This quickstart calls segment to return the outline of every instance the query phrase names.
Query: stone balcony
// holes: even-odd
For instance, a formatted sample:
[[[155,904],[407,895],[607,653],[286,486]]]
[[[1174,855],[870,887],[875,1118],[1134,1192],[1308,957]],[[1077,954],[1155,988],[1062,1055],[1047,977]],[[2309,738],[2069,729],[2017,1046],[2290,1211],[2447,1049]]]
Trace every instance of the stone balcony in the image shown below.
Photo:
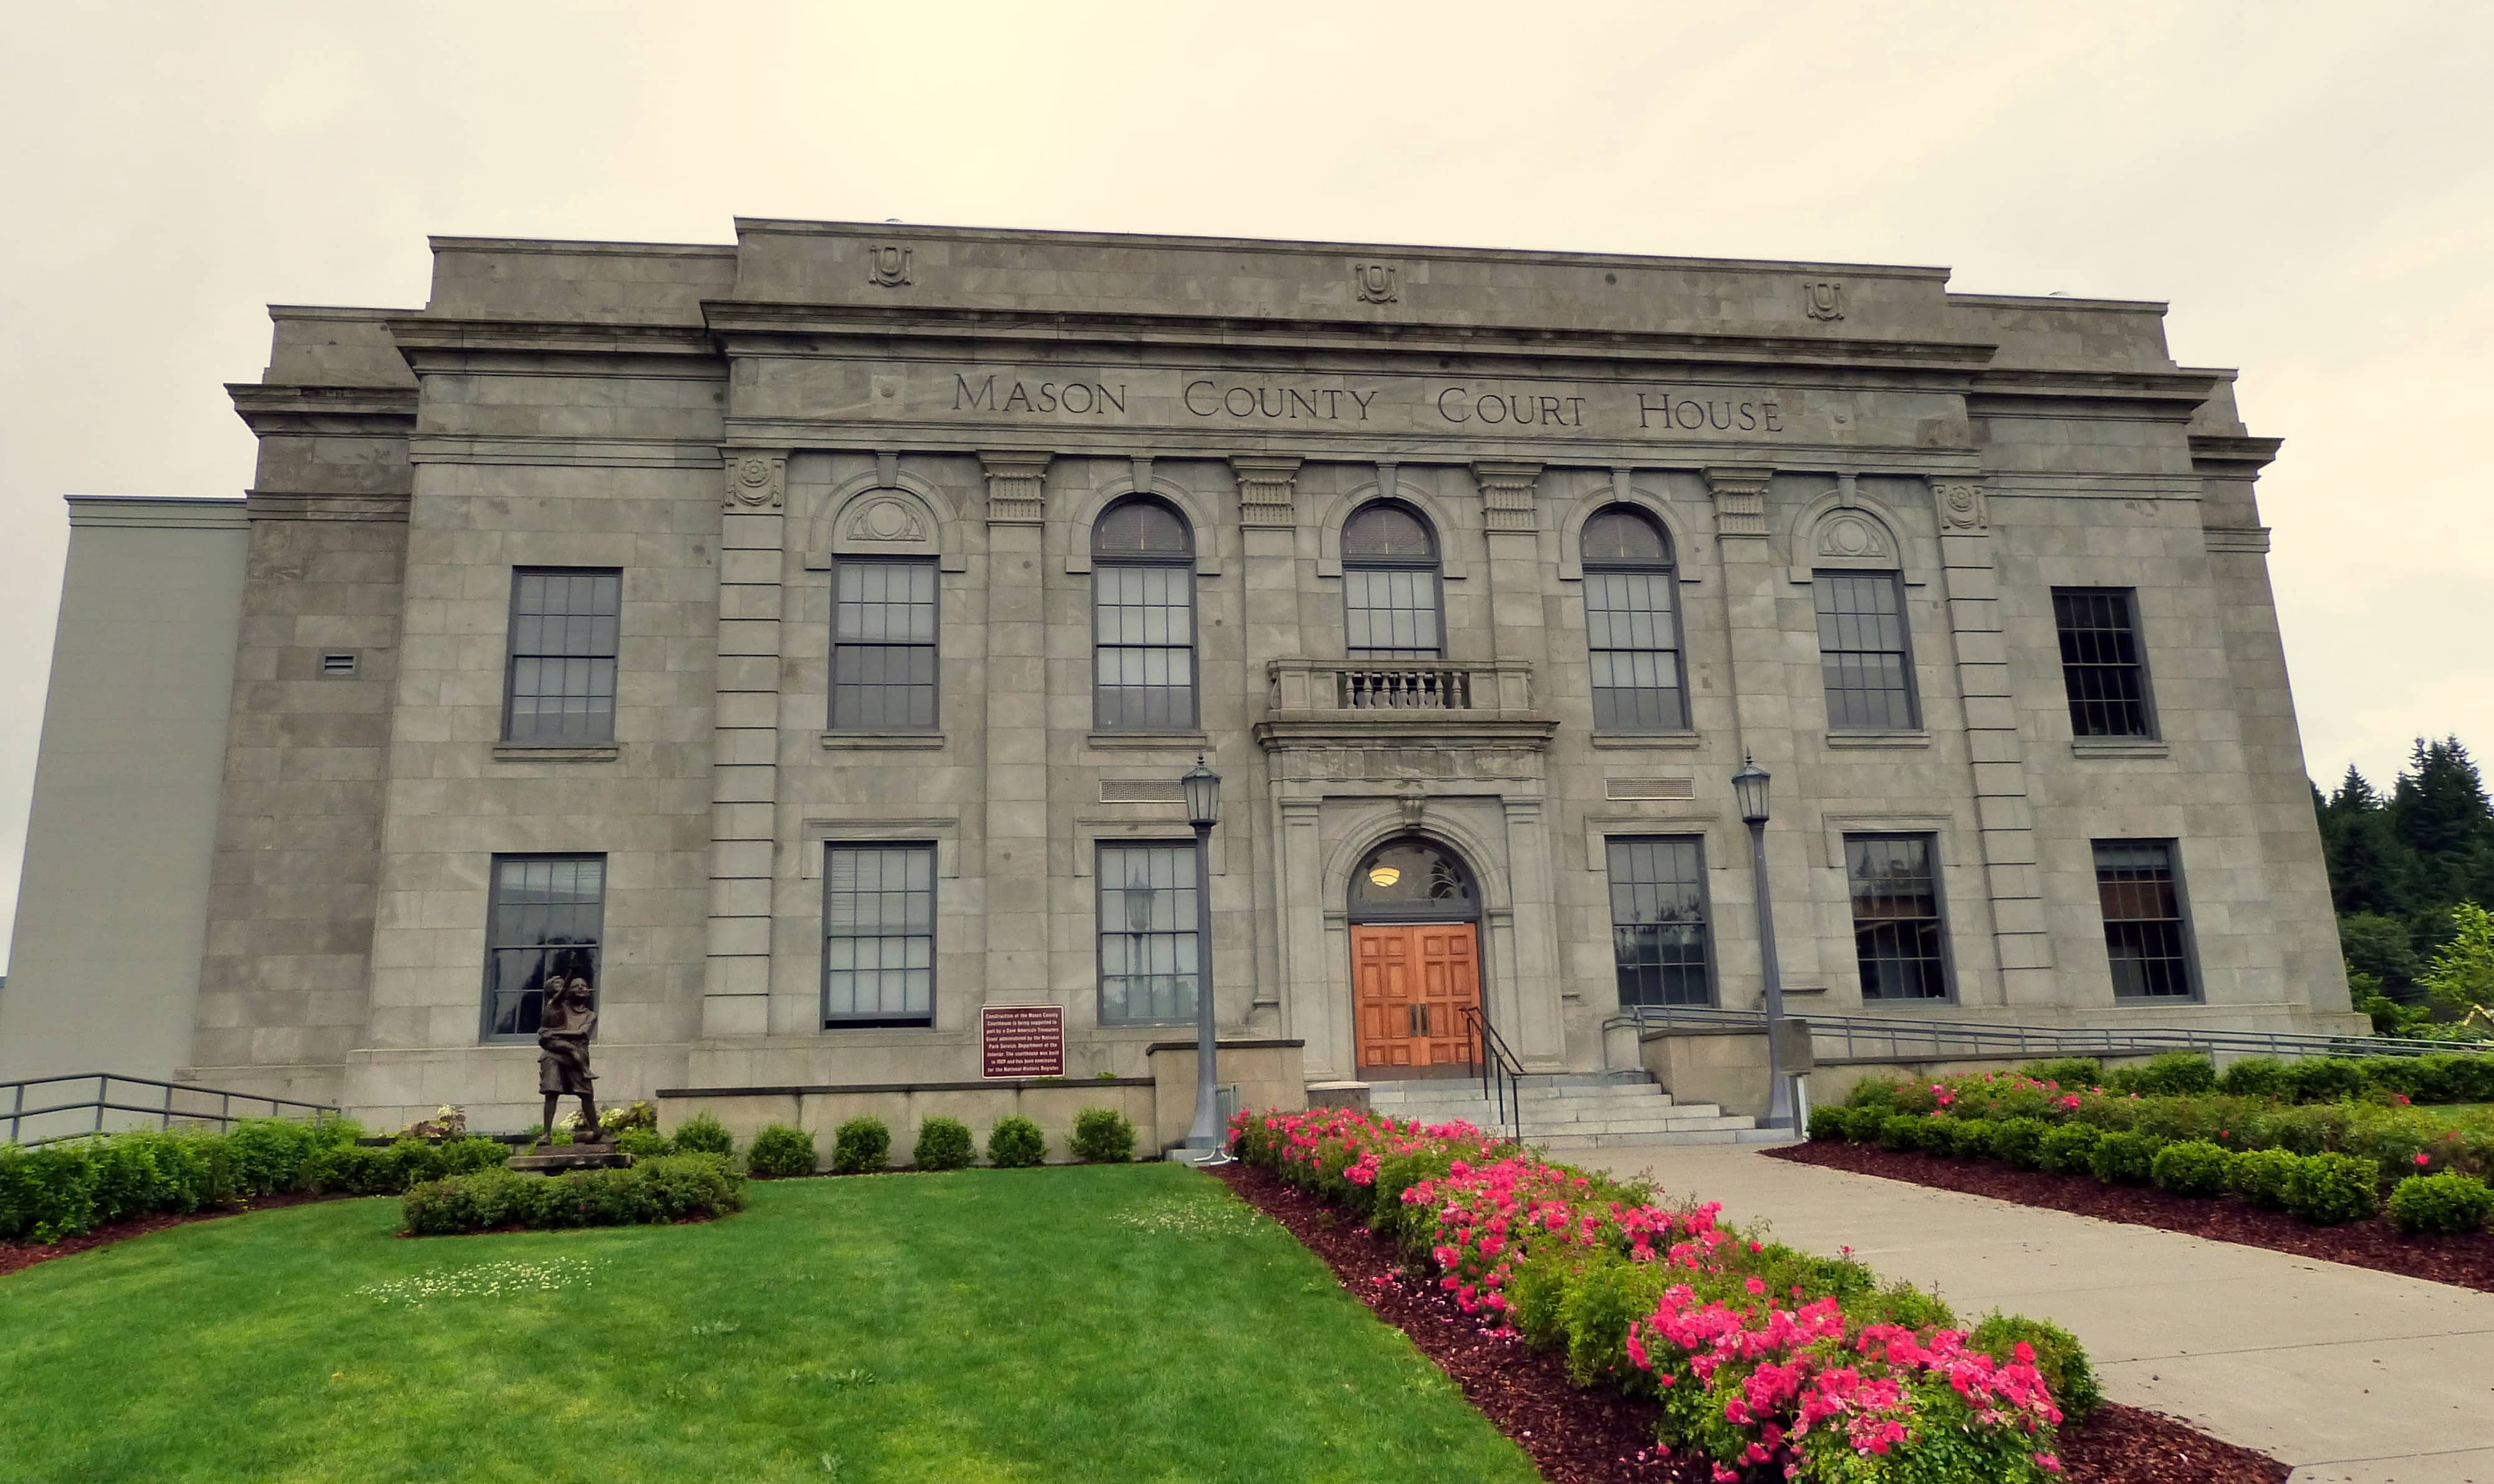
[[[1292,658],[1267,661],[1267,712],[1255,730],[1266,750],[1294,746],[1492,746],[1540,749],[1556,726],[1554,719],[1535,710],[1533,665],[1522,660],[1345,660]]]

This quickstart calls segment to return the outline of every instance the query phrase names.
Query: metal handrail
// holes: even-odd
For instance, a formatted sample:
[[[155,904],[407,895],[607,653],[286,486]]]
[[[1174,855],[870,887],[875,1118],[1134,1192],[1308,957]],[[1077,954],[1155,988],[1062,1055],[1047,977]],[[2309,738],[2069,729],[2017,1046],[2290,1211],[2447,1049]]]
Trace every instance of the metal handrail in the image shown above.
[[[1841,1052],[1820,1051],[1821,1059],[1857,1058],[1882,1050],[1902,1060],[1908,1047],[1929,1046],[1923,1055],[1934,1059],[1956,1054],[2000,1051],[2040,1056],[2124,1054],[2176,1049],[2235,1052],[2287,1057],[2321,1056],[2418,1055],[2491,1046],[2483,1043],[2432,1042],[2372,1036],[2242,1030],[2182,1026],[2049,1026],[1904,1016],[1811,1015],[1807,1015],[1815,1047],[1840,1044]],[[1764,1033],[1767,1018],[1762,1011],[1686,1006],[1627,1006],[1605,1022],[1605,1028],[1631,1023],[1641,1030],[1681,1026]]]
[[[284,1117],[279,1108],[307,1109],[316,1123],[342,1114],[340,1106],[117,1074],[84,1073],[0,1082],[0,1094],[8,1095],[7,1142],[17,1143],[24,1121],[56,1113],[93,1112],[88,1130],[23,1140],[25,1147],[104,1133],[105,1113],[114,1111],[157,1117],[161,1129],[169,1129],[177,1117],[188,1123],[212,1123],[222,1129],[243,1117]],[[31,1107],[27,1105],[28,1089],[92,1081],[96,1096]],[[160,1090],[162,1096],[149,1103],[122,1101],[115,1095],[114,1084]],[[175,1106],[176,1094],[220,1100],[215,1112]],[[236,1100],[248,1105],[265,1105],[266,1113],[234,1112]]]
[[[1481,1071],[1484,1098],[1493,1101],[1497,1123],[1507,1126],[1511,1137],[1520,1143],[1523,1139],[1521,1083],[1525,1068],[1506,1045],[1477,1006],[1467,1005],[1458,1007],[1465,1023],[1474,1060]]]

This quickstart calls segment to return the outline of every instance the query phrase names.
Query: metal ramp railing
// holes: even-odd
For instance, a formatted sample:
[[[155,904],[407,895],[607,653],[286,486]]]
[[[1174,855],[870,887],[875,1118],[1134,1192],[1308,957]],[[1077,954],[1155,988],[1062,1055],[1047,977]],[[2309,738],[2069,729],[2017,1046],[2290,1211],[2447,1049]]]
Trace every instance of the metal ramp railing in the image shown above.
[[[300,1116],[285,1109],[302,1110],[316,1122],[341,1115],[341,1108],[332,1105],[108,1073],[83,1073],[0,1082],[0,1127],[5,1127],[5,1141],[30,1146],[146,1125],[152,1119],[160,1130],[182,1125],[212,1125],[222,1130],[241,1118]],[[41,1119],[41,1134],[23,1137],[27,1126]],[[91,1097],[72,1096],[92,1086]],[[113,1119],[107,1129],[107,1114],[124,1115]]]
[[[2439,1051],[2485,1049],[2485,1044],[2422,1041],[2368,1036],[2241,1030],[2186,1026],[2045,1026],[1903,1015],[1811,1015],[1793,1016],[1809,1026],[1819,1060],[1935,1060],[1958,1056],[2096,1056],[2195,1050],[2289,1057],[2397,1055],[2416,1056]],[[1687,1006],[1626,1007],[1603,1025],[1634,1025],[1641,1034],[1677,1029],[1765,1033],[1764,1012]]]

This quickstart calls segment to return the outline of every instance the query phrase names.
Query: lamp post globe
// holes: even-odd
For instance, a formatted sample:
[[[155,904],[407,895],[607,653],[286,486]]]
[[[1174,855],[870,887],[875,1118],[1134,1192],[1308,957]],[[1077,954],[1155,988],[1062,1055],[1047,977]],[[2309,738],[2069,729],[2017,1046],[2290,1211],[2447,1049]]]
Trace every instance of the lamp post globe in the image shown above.
[[[1769,815],[1770,773],[1745,753],[1744,767],[1731,778],[1738,807],[1750,833],[1767,1038],[1769,1096],[1765,1127],[1790,1129],[1796,1120],[1792,1090],[1783,1072],[1780,1040],[1784,1015],[1773,920],[1770,884],[1763,834]]]
[[[1198,1083],[1195,1115],[1184,1144],[1189,1159],[1200,1164],[1223,1162],[1225,1140],[1218,1114],[1218,1087],[1208,849],[1210,832],[1218,820],[1220,778],[1200,754],[1197,764],[1179,781],[1195,837],[1197,875],[1197,1002]]]

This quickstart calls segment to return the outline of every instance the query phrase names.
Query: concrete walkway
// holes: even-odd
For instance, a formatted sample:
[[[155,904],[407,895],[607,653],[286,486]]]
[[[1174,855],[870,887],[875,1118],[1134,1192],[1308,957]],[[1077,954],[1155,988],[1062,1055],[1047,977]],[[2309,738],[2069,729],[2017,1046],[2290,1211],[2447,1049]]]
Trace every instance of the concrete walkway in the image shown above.
[[[2111,1399],[2182,1418],[2206,1432],[2295,1465],[2294,1484],[2494,1484],[2494,1295],[2293,1256],[1798,1165],[1741,1147],[1648,1146],[1571,1154],[1570,1163],[1658,1178],[1667,1194],[1721,1201],[1728,1221],[1767,1225],[1779,1240],[1830,1256],[1845,1245],[1882,1275],[1936,1287],[1968,1322],[1994,1308],[2057,1320],[2084,1342]]]

